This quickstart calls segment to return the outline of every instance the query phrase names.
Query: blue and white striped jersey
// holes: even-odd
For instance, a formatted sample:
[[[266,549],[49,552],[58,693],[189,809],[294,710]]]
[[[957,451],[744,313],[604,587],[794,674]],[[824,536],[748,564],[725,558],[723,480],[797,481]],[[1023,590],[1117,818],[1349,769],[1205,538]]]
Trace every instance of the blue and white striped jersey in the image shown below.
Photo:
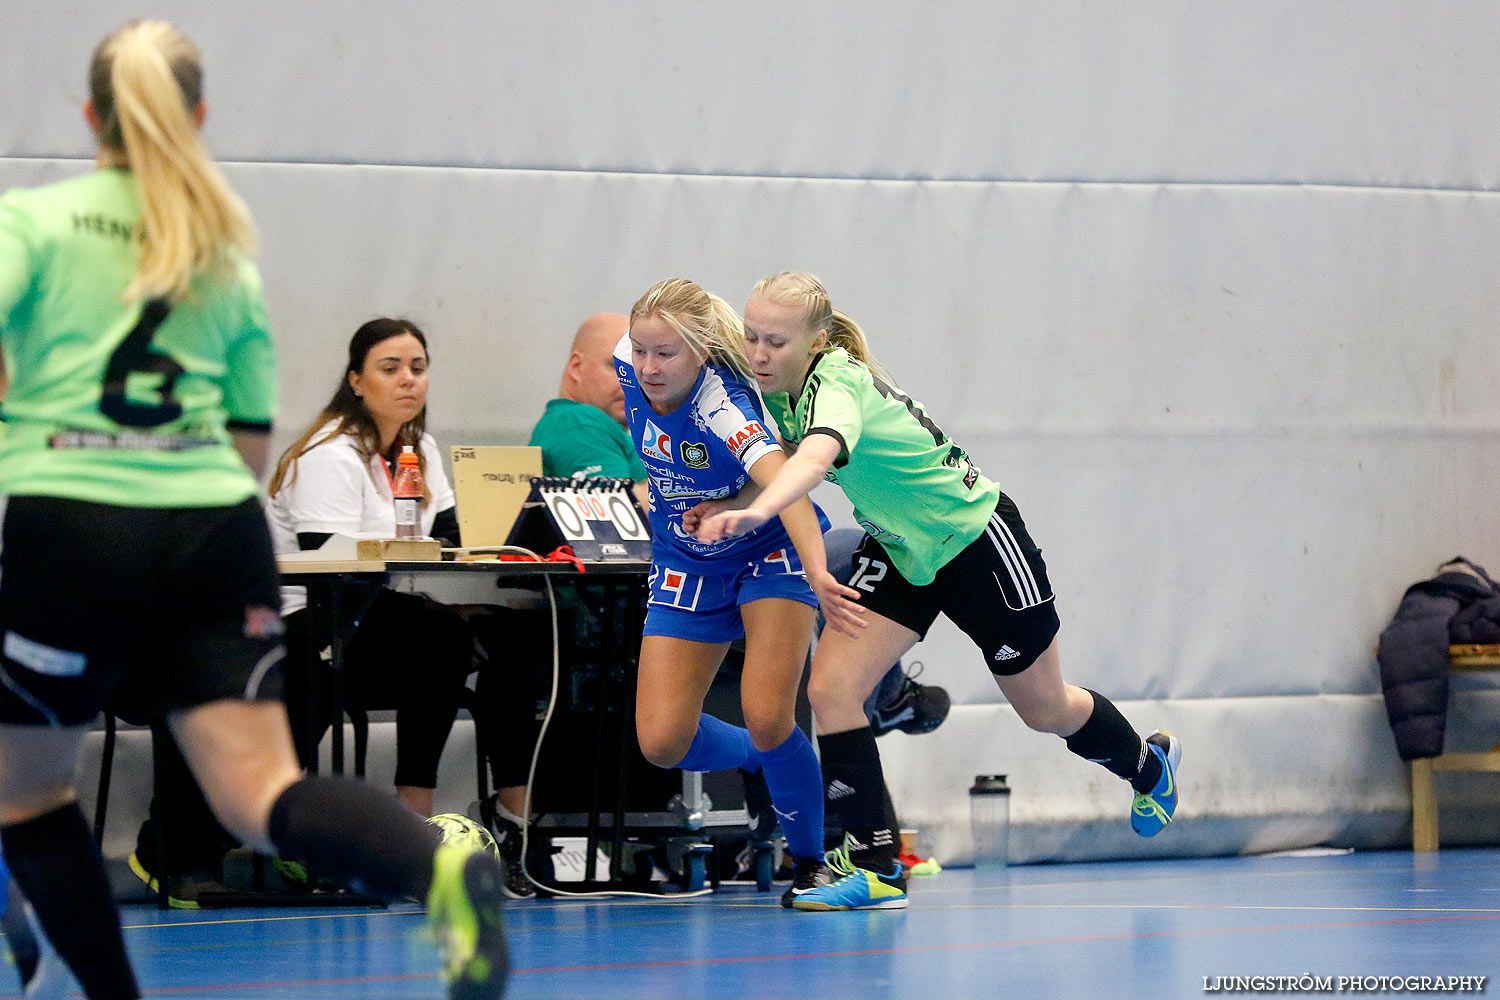
[[[615,368],[624,392],[629,429],[634,445],[650,475],[653,500],[650,521],[653,534],[653,560],[659,562],[666,556],[673,564],[711,575],[718,560],[751,561],[792,545],[779,518],[744,536],[709,545],[698,542],[682,529],[681,514],[704,500],[732,497],[749,481],[748,469],[767,454],[781,449],[772,423],[757,388],[741,381],[734,372],[711,361],[705,364],[687,401],[670,414],[656,414],[640,388],[631,361],[631,345],[628,337],[622,339],[614,351]]]

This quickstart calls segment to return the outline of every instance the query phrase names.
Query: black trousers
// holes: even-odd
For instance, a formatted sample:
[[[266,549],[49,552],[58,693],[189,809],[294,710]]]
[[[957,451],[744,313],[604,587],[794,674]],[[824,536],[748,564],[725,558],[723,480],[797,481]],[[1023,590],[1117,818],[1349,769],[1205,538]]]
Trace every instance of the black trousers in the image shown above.
[[[471,627],[486,660],[476,681],[476,698],[482,749],[490,763],[493,787],[500,788],[526,785],[532,754],[551,690],[552,648],[552,626],[549,612],[486,605],[470,618]],[[566,658],[574,654],[565,638],[561,654]]]
[[[465,701],[467,676],[474,671],[474,637],[467,623],[453,609],[419,596],[381,588],[344,649],[344,704],[370,710],[396,710],[396,785],[435,788],[440,757],[460,705]],[[307,612],[298,611],[285,618],[287,643],[286,702],[294,723],[308,717],[310,699],[317,697],[306,671],[311,643],[324,639],[310,637]],[[326,726],[314,737],[299,731],[299,754],[305,766]],[[329,667],[320,658],[318,668],[325,673],[315,691],[327,692]],[[316,718],[328,719],[328,707],[321,703],[312,707]]]
[[[473,632],[456,612],[420,597],[381,589],[345,649],[345,704],[373,710],[397,710],[397,784],[435,788],[439,759],[463,697],[467,675],[473,670]],[[147,870],[159,876],[158,835],[162,838],[170,874],[215,874],[225,852],[235,843],[214,817],[165,724],[153,723],[154,789],[146,820],[138,831],[137,854]],[[284,662],[285,698],[295,729],[300,763],[306,768],[327,725],[314,737],[295,728],[306,715],[313,692],[308,680],[309,626],[306,612],[296,612],[286,618],[288,657]],[[327,705],[317,705],[317,718],[327,719]],[[326,675],[317,690],[326,692]]]

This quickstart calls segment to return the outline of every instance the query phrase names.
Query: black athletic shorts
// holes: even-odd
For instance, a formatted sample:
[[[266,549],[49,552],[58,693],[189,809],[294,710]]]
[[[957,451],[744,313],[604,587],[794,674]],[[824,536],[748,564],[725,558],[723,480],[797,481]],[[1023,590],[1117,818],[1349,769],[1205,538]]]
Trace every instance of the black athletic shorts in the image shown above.
[[[266,522],[258,499],[223,508],[133,508],[48,497],[14,496],[0,502],[0,722],[73,726],[91,721],[105,705],[130,721],[147,722],[172,711],[224,698],[281,699],[283,646],[278,573]]]
[[[979,646],[992,673],[1011,676],[1029,667],[1051,643],[1060,625],[1040,549],[1032,541],[1013,501],[1002,493],[983,534],[940,569],[932,583],[917,587],[901,575],[880,543],[867,534],[853,552],[853,569],[847,585],[860,590],[863,606],[924,636],[939,613],[943,613]]]

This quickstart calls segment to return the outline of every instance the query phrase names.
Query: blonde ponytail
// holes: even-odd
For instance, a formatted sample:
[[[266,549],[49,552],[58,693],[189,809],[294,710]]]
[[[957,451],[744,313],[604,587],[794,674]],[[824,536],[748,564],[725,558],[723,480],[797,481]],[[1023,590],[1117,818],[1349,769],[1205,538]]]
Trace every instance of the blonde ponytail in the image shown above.
[[[136,274],[124,294],[126,299],[165,297],[175,301],[186,295],[193,276],[201,270],[227,268],[231,249],[253,254],[257,242],[250,215],[204,147],[193,115],[201,102],[202,80],[201,57],[191,41],[166,22],[149,20],[130,23],[105,39],[96,50],[91,73],[91,93],[99,121],[99,141],[106,149],[123,154],[136,185],[142,213],[141,252]]]
[[[633,306],[630,315],[632,326],[638,318],[659,317],[672,328],[699,357],[707,358],[734,371],[750,384],[754,384],[746,352],[743,323],[737,312],[724,300],[685,278],[669,278],[654,284]]]
[[[842,348],[853,358],[881,376],[887,373],[875,358],[861,327],[848,315],[833,309],[826,289],[816,276],[806,272],[781,272],[762,279],[754,287],[751,294],[800,310],[808,329],[825,331],[827,338],[827,349]]]

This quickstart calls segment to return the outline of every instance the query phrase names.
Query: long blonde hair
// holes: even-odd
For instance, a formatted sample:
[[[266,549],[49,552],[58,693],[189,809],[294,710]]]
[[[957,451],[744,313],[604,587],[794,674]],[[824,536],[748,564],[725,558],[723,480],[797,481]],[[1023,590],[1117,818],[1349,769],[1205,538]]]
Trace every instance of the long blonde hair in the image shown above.
[[[197,47],[172,25],[156,19],[131,22],[106,37],[95,50],[90,71],[90,94],[98,119],[98,142],[107,152],[122,157],[132,172],[141,208],[140,257],[134,278],[123,294],[127,300],[164,297],[176,302],[186,294],[195,272],[227,267],[231,248],[254,254],[257,242],[250,214],[204,147],[194,115],[202,100],[202,65]]]
[[[728,303],[686,278],[670,278],[657,282],[635,303],[630,312],[631,326],[639,319],[653,316],[663,319],[699,357],[707,358],[734,371],[748,383],[754,384],[746,352],[743,323],[739,315]]]
[[[875,358],[862,329],[853,319],[833,308],[826,288],[815,275],[804,272],[780,272],[761,279],[754,287],[751,294],[800,310],[809,331],[824,330],[827,337],[827,350],[842,347],[853,358],[880,375],[886,376],[885,370]]]

